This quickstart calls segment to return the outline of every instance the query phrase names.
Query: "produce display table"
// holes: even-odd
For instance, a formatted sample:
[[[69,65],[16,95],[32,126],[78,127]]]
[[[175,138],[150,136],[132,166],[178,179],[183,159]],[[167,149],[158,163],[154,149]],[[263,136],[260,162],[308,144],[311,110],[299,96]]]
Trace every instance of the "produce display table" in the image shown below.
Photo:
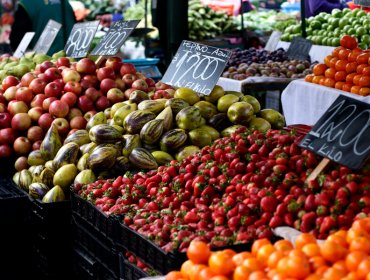
[[[311,125],[315,124],[339,95],[340,94],[348,96],[370,104],[370,96],[365,97],[334,89],[306,82],[303,80],[297,80],[290,83],[287,88],[283,91],[281,100],[284,114],[287,125],[298,124],[302,124]]]
[[[309,53],[312,62],[316,61],[321,62],[322,62],[327,55],[331,54],[335,47],[331,47],[318,45],[313,45]],[[279,41],[278,45],[277,43],[276,49],[281,48],[285,49],[286,50],[289,48],[290,44],[291,43]]]
[[[285,89],[290,82],[295,79],[284,78],[264,77],[249,77],[244,80],[237,80],[226,78],[220,78],[217,84],[224,88],[224,90],[229,91],[239,91],[245,93],[249,90],[257,90],[261,91],[274,90],[279,90],[281,91]]]

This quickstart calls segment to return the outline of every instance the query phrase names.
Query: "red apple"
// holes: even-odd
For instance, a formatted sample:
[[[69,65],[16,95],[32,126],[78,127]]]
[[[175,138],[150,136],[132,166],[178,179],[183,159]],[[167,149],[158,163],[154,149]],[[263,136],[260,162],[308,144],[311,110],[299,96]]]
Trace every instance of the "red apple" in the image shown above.
[[[116,78],[115,81],[117,85],[116,87],[120,89],[122,91],[124,91],[126,89],[126,85],[121,78]]]
[[[122,65],[122,59],[119,57],[110,57],[106,60],[105,65],[107,67],[111,67],[117,73],[119,73]]]
[[[94,110],[94,104],[92,100],[86,96],[80,96],[78,99],[78,108],[80,108],[82,112],[86,113],[87,112],[93,110]]]
[[[23,157],[20,157],[16,160],[14,165],[15,169],[19,172],[23,170],[28,168],[28,160],[26,156],[21,156]]]
[[[122,77],[123,76],[126,74],[136,74],[136,70],[134,65],[131,63],[123,63],[120,69],[120,73]]]
[[[70,128],[70,126],[68,122],[65,118],[56,118],[53,122],[52,124],[55,124],[57,128],[59,135],[65,135],[69,132]]]
[[[107,108],[111,106],[111,104],[109,100],[106,96],[103,96],[99,97],[95,103],[95,105],[96,109],[100,111],[104,111]]]
[[[3,95],[4,92],[0,92],[0,105],[1,103],[5,104],[7,102],[4,96]]]
[[[84,117],[88,122],[90,118],[94,116],[97,112],[94,110],[90,110],[92,111],[89,111],[84,114]]]
[[[8,103],[8,108],[7,108],[9,113],[13,116],[17,114],[18,113],[27,113],[29,109],[27,105],[24,101],[19,101],[13,100]]]
[[[86,90],[84,94],[86,96],[92,100],[94,102],[100,97],[103,95],[102,92],[92,87],[91,87],[87,89]]]
[[[80,95],[82,91],[82,88],[79,82],[70,81],[66,82],[66,83],[64,87],[64,91],[67,92],[72,92],[76,94],[76,95]]]
[[[67,115],[69,111],[69,107],[67,103],[60,100],[56,100],[52,102],[49,107],[49,113],[53,116],[59,118],[63,118]]]
[[[35,107],[31,108],[28,112],[28,114],[33,122],[38,122],[38,121],[40,117],[43,113],[44,112],[42,107]]]
[[[20,82],[21,86],[29,86],[30,82],[34,79],[38,77],[37,76],[36,74],[32,72],[27,72],[29,73],[24,74],[22,77]]]
[[[113,104],[124,101],[125,100],[125,96],[123,92],[120,89],[116,88],[111,88],[107,93],[107,99]]]
[[[47,84],[44,90],[46,98],[47,97],[57,97],[57,98],[61,96],[62,94],[62,87],[58,84],[60,83],[53,82],[51,82]]]
[[[54,82],[58,84],[62,89],[64,88],[65,84],[62,78],[58,79],[57,79],[52,82]]]
[[[155,87],[155,83],[156,84],[154,80],[151,78],[145,78],[145,82],[147,83],[148,87]]]
[[[44,93],[44,90],[46,86],[46,81],[40,78],[36,78],[30,82],[29,88],[36,94],[40,93]]]
[[[169,98],[173,98],[175,93],[175,90],[172,88],[168,88],[170,89],[165,89],[165,90],[168,94]]]
[[[127,99],[129,99],[132,92],[136,90],[137,89],[131,88],[127,89],[124,93],[125,99],[129,100]]]
[[[26,155],[27,154],[31,151],[32,145],[30,141],[27,137],[21,136],[14,140],[13,148],[16,154],[22,155]]]
[[[131,87],[132,83],[137,79],[136,75],[128,73],[129,74],[125,74],[122,78],[123,81],[127,87]]]
[[[11,156],[13,151],[11,147],[9,145],[3,144],[4,145],[0,145],[0,158],[7,158]]]
[[[97,77],[99,81],[101,81],[105,79],[110,79],[114,80],[116,78],[115,73],[113,68],[109,67],[102,67],[97,70]]]
[[[41,146],[42,142],[42,140],[41,140],[34,142],[32,145],[32,150],[34,151],[35,150],[39,150]]]
[[[77,62],[71,62],[70,69],[75,70],[73,71],[77,71],[76,68]]]
[[[7,76],[3,79],[2,84],[2,89],[5,90],[12,86],[15,86],[19,84],[19,79],[14,76],[10,75],[8,76]]]
[[[50,128],[53,120],[53,118],[50,113],[45,113],[39,117],[38,123],[40,127],[46,131]]]
[[[77,62],[76,67],[77,72],[85,74],[91,74],[95,73],[96,69],[96,65],[94,61],[88,58],[83,58]]]
[[[148,88],[148,86],[146,82],[144,82],[146,81],[142,79],[138,79],[133,82],[131,87],[135,89],[144,91],[146,92]]]
[[[146,78],[146,77],[143,73],[139,72],[136,72],[136,75],[137,79],[141,79],[145,80]]]
[[[43,105],[43,103],[46,98],[45,94],[38,94],[34,96],[33,101],[32,99],[30,106],[31,104],[31,108],[36,107],[42,107]]]
[[[43,129],[39,126],[33,126],[29,128],[27,132],[27,137],[30,141],[34,142],[39,140],[43,140],[44,138],[44,133]]]
[[[67,103],[70,108],[74,106],[76,104],[77,100],[77,95],[72,92],[67,92],[65,93],[64,93],[60,100],[66,103]]]
[[[6,128],[10,127],[11,123],[12,116],[8,113],[4,112],[6,113],[0,113],[0,128]]]
[[[20,101],[24,101],[26,104],[30,104],[34,96],[32,90],[28,87],[21,87],[16,90],[16,100]]]
[[[77,116],[83,116],[83,115],[80,109],[78,108],[71,108],[66,118],[70,121],[72,119]]]
[[[11,127],[16,130],[27,130],[31,125],[31,121],[32,123],[30,116],[26,113],[19,113],[15,115],[14,115],[11,122]]]
[[[70,68],[65,68],[62,72],[63,81],[66,83],[69,81],[78,82],[81,80],[81,77],[79,73],[75,70],[69,69]]]
[[[79,129],[72,129],[68,132],[67,137],[71,135],[77,131]]]
[[[17,86],[12,86],[8,88],[7,88],[4,93],[3,95],[5,99],[9,102],[12,100],[15,100],[16,94],[16,92],[18,88]]]
[[[55,67],[54,63],[53,63],[50,61],[45,61],[41,63],[39,67],[40,72],[43,73],[48,69],[52,67]]]
[[[85,129],[86,127],[87,122],[85,118],[82,116],[78,116],[74,117],[74,118],[70,120],[70,127],[73,129]]]
[[[50,67],[52,68],[49,68],[44,72],[45,80],[49,82],[54,81],[54,80],[62,78],[61,72],[58,68],[54,67]]]
[[[53,102],[57,100],[59,100],[55,97],[48,97],[50,98],[46,98],[43,102],[42,107],[44,111],[49,111],[50,105]]]
[[[85,89],[92,87],[96,88],[98,85],[99,81],[96,75],[87,75],[83,76],[80,83],[82,88]]]
[[[160,81],[156,83],[155,86],[157,90],[164,90],[172,88],[171,86],[164,83]]]
[[[46,81],[46,77],[44,73],[39,73],[37,76],[37,78],[39,78],[45,81]]]
[[[69,58],[65,57],[61,57],[59,58],[58,58],[56,62],[56,66],[59,67],[63,66],[68,67],[70,66],[70,62]]]
[[[7,109],[5,104],[4,103],[0,103],[0,113],[7,112]]]
[[[100,83],[100,89],[104,95],[106,93],[111,89],[114,88],[117,88],[117,84],[116,84],[115,80],[107,78],[105,79],[103,79]]]
[[[5,128],[0,130],[0,144],[13,144],[13,143],[17,136],[17,134],[15,130],[11,128]]]

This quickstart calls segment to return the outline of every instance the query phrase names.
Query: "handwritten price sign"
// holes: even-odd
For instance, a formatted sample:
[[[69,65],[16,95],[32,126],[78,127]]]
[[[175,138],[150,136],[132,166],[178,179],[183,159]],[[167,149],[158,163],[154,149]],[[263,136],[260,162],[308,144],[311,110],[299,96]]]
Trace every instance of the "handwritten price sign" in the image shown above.
[[[65,51],[67,56],[76,58],[85,57],[88,53],[91,44],[94,38],[97,29],[100,21],[91,21],[93,22],[76,23],[73,27],[65,47]]]
[[[230,51],[218,48],[183,40],[178,50],[164,76],[162,82],[169,84],[175,87],[184,87],[189,88],[203,95],[209,95],[213,89],[222,73],[231,55]]]
[[[46,54],[49,50],[55,39],[62,25],[59,23],[53,20],[49,20],[46,26],[40,36],[34,48],[34,52],[39,53]]]
[[[354,3],[357,5],[361,6],[365,6],[369,7],[370,5],[370,0],[354,0]]]
[[[138,20],[132,20],[130,21],[118,21],[113,23],[110,28],[108,32],[94,49],[91,54],[94,55],[105,56],[109,56],[116,55],[125,41],[136,27],[140,21]]]
[[[299,145],[331,160],[347,166],[352,169],[359,169],[370,154],[370,105],[360,101],[341,95],[335,101],[315,125],[311,131],[304,138]]]

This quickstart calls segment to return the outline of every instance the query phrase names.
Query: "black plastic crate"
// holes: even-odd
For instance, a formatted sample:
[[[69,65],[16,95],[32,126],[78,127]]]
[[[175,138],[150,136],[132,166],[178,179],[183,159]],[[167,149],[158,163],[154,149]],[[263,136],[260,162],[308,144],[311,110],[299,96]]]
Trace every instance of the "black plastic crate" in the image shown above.
[[[101,239],[93,234],[90,230],[79,224],[77,219],[73,218],[72,234],[74,243],[74,245],[82,248],[90,255],[95,259],[107,270],[114,276],[119,276],[118,255],[115,246],[111,243]]]
[[[77,194],[71,190],[71,200],[72,214],[76,221],[80,224],[89,229],[95,235],[102,239],[113,244],[116,238],[117,230],[117,222],[114,218],[107,215],[98,209],[95,205],[88,201],[82,198]]]
[[[142,278],[149,277],[149,275],[145,272],[127,260],[122,253],[119,253],[119,258],[120,276],[119,280],[138,280]]]

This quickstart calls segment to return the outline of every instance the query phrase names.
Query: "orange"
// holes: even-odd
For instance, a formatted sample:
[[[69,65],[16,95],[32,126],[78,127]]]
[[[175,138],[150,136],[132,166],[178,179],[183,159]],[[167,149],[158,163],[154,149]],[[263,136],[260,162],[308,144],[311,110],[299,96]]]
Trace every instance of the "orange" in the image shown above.
[[[333,50],[332,55],[333,57],[337,57],[338,59],[339,55],[339,52],[344,49],[346,49],[341,46],[339,47],[337,47]]]
[[[209,247],[205,242],[199,241],[192,241],[189,246],[187,251],[187,255],[188,257],[193,263],[198,264],[207,264],[209,258],[211,254],[211,251]]]
[[[181,267],[180,271],[183,277],[183,278],[188,279],[190,279],[190,270],[191,272],[193,265],[194,267],[194,263],[192,261],[188,260],[184,262]]]
[[[360,86],[352,86],[350,92],[354,94],[359,94],[359,92],[361,88]]]
[[[200,271],[198,276],[198,280],[207,280],[214,276],[216,276],[209,267],[206,267],[204,268]]]
[[[362,260],[358,267],[357,274],[360,279],[366,279],[366,278],[370,273],[370,257],[365,258],[367,259]]]
[[[257,254],[260,248],[265,245],[270,244],[271,246],[271,242],[268,239],[264,238],[265,239],[261,239],[254,241],[251,249],[251,252],[253,256],[257,256]]]
[[[339,59],[343,60],[347,60],[348,57],[351,52],[349,49],[343,49],[339,51],[338,55]]]
[[[322,266],[326,266],[327,264],[326,260],[321,256],[316,256],[309,258],[309,260],[310,266],[312,270],[316,270],[320,267]]]
[[[242,265],[243,266],[247,268],[252,271],[255,271],[263,269],[263,265],[255,258],[249,258],[245,260]]]
[[[370,76],[370,66],[368,66],[364,68],[362,72],[363,75]]]
[[[366,96],[370,95],[370,88],[368,87],[362,87],[359,92],[358,94],[362,96]]]
[[[336,280],[341,280],[345,275],[346,274],[336,268],[330,267],[324,272],[323,276],[325,279]]]
[[[248,280],[263,280],[268,279],[266,273],[265,273],[262,271],[254,271],[256,272],[252,272],[249,276]]]
[[[324,76],[327,78],[334,78],[336,73],[336,69],[332,68],[329,68],[325,70]]]
[[[349,49],[353,49],[357,48],[358,45],[357,38],[353,36],[348,35],[344,35],[340,40],[340,45],[345,48]]]
[[[313,74],[309,74],[305,77],[305,81],[307,82],[311,82],[311,84],[314,77],[314,75]]]
[[[367,87],[370,86],[370,77],[368,76],[364,76],[364,75],[360,78],[359,82],[359,86],[363,87]]]
[[[338,60],[335,64],[335,69],[338,71],[345,71],[346,69],[346,65],[347,67],[348,61],[346,60]]]
[[[253,255],[249,252],[242,252],[240,253],[239,253],[233,256],[232,259],[235,265],[237,266],[242,265],[243,261],[248,258],[251,258],[252,256]]]
[[[324,64],[316,64],[313,68],[313,74],[317,76],[322,75],[324,74],[326,69],[327,69],[327,66]]]
[[[216,275],[218,276],[214,276],[208,280],[229,280],[229,278],[225,276],[221,275]]]
[[[178,280],[183,279],[183,277],[181,273],[182,272],[176,271],[172,271],[170,272],[165,276],[165,280]]]
[[[332,241],[326,241],[322,244],[320,244],[320,248],[321,254],[324,258],[325,259],[333,263],[344,258],[345,257],[347,253],[347,249],[344,247]]]
[[[345,81],[347,74],[347,72],[345,71],[340,71],[336,72],[334,77],[335,81]]]
[[[350,242],[350,246],[349,247],[350,251],[361,251],[365,253],[370,254],[370,239],[369,239],[365,237],[358,237]]]
[[[330,67],[335,68],[335,65],[338,60],[339,62],[339,58],[335,57],[334,57],[330,60],[329,65]]]
[[[332,241],[344,247],[348,247],[348,244],[345,237],[337,235],[331,234],[333,235],[330,235],[327,239],[328,241]]]
[[[337,82],[336,82],[334,87],[337,89],[342,90],[345,83],[346,82],[339,81]]]
[[[315,76],[312,81],[313,83],[318,84],[319,84],[320,80],[325,77],[323,76],[319,75],[321,76]]]
[[[354,51],[356,50],[352,50],[352,51],[348,56],[347,60],[350,62],[356,62],[358,55],[362,52]]]
[[[358,66],[356,62],[348,62],[347,66],[346,64],[346,70],[345,68],[346,73],[349,73],[347,74],[351,73],[356,72],[357,66]]]
[[[319,245],[314,243],[310,243],[303,246],[301,250],[302,250],[303,253],[308,257],[320,256],[320,249]]]
[[[309,262],[306,257],[302,258],[296,257],[289,257],[287,263],[287,270],[288,276],[300,279],[304,279],[306,277],[310,274],[310,266]]]
[[[316,244],[317,243],[316,239],[312,234],[306,233],[301,233],[297,238],[295,242],[295,245],[296,249],[301,250],[304,245],[312,243]]]
[[[368,64],[368,62],[370,55],[369,53],[364,53],[366,52],[359,54],[356,60],[357,64]]]
[[[348,272],[348,270],[345,263],[345,260],[339,260],[341,261],[336,261],[338,262],[334,263],[332,267],[344,273],[345,274],[349,273]]]
[[[277,240],[279,241],[275,242],[273,246],[274,246],[277,251],[282,251],[284,252],[289,251],[293,249],[293,245],[290,241],[282,239],[283,240]]]
[[[233,276],[233,280],[241,280],[248,279],[249,276],[251,272],[249,269],[243,266],[237,266],[235,270],[234,271]]]
[[[212,253],[208,261],[209,267],[215,274],[220,275],[227,275],[229,274],[234,270],[235,266],[234,261],[233,263],[232,257],[229,253],[222,251],[218,251],[220,252],[216,252]]]
[[[328,55],[324,58],[324,62],[327,67],[330,67],[330,60],[334,57],[332,55]]]
[[[321,276],[324,274],[329,267],[330,266],[323,266],[319,267],[318,269],[316,269],[315,273]]]
[[[276,267],[278,263],[285,255],[284,251],[275,251],[268,257],[267,262],[267,267],[269,267],[271,269]]]
[[[310,274],[309,276],[304,279],[307,280],[321,280],[322,279],[319,275],[315,274]]]
[[[362,260],[366,259],[367,258],[367,254],[361,251],[352,251],[354,252],[349,252],[345,259],[345,262],[347,270],[355,272],[357,269]]]
[[[256,256],[257,260],[261,262],[264,265],[266,265],[268,257],[276,250],[272,244],[265,244],[267,245],[263,245],[258,251]]]
[[[351,89],[353,85],[352,83],[345,83],[342,88],[343,91],[350,92]]]
[[[324,77],[320,79],[319,84],[319,85],[323,85],[324,87],[326,78]]]
[[[368,67],[368,64],[359,64],[356,69],[357,74],[362,74],[364,70],[364,69]]]
[[[358,74],[354,76],[353,80],[353,84],[355,85],[359,85],[361,77],[363,76],[359,74]]]
[[[367,232],[367,233],[370,239],[370,218],[366,218],[364,219],[360,219],[353,222],[351,229],[353,229],[355,231]]]
[[[194,264],[190,270],[189,273],[189,280],[197,280],[200,273],[203,269],[207,268],[207,266],[203,264]]]
[[[353,82],[354,77],[358,74],[355,72],[356,73],[351,73],[346,76],[346,83],[348,83],[352,84]]]

